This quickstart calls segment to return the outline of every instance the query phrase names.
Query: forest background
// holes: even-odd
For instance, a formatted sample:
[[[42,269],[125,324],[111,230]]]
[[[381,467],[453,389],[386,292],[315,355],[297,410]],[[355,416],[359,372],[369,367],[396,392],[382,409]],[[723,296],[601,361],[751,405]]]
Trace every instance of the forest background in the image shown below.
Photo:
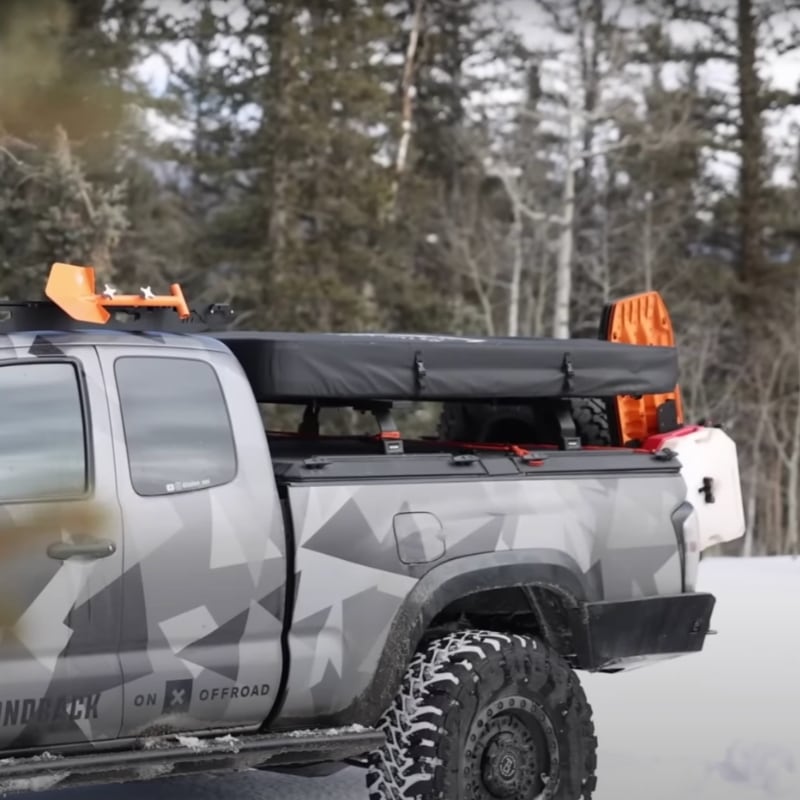
[[[300,330],[372,330],[501,335],[595,335],[604,302],[632,292],[657,289],[667,301],[679,341],[682,387],[689,420],[710,419],[725,425],[739,444],[749,534],[734,550],[744,555],[798,553],[800,542],[800,3],[791,0],[255,0],[1,0],[0,5],[0,296],[17,299],[38,295],[52,261],[92,264],[103,280],[125,289],[180,282],[193,305],[229,301],[238,312],[237,325]]]

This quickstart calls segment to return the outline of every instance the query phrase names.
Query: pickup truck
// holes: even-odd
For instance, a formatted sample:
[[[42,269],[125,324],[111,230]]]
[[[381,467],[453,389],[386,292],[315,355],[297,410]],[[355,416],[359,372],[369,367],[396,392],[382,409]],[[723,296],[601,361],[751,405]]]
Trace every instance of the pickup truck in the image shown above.
[[[43,301],[5,304],[0,333],[0,509],[3,527],[0,728],[0,792],[255,768],[321,772],[348,764],[364,767],[370,799],[591,798],[598,777],[592,712],[576,671],[615,671],[703,649],[715,597],[695,590],[700,552],[744,532],[735,445],[722,429],[683,424],[673,346],[632,342],[630,308],[652,307],[652,295],[617,306],[612,339],[553,341],[403,335],[295,334],[226,330],[223,306],[190,313],[178,286],[169,295],[97,293],[91,268],[54,264]],[[440,402],[445,431],[414,439],[402,435],[393,420],[394,403],[408,400]],[[321,434],[321,419],[331,406],[374,417],[376,434]],[[273,431],[270,415],[280,405],[303,413],[297,427]]]

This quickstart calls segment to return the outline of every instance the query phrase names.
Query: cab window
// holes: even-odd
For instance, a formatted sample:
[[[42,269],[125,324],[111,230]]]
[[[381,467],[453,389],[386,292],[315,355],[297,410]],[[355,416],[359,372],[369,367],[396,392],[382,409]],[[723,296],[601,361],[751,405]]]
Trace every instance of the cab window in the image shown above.
[[[79,373],[72,362],[12,362],[0,366],[0,502],[79,498],[88,490],[88,467],[85,418]]]
[[[189,358],[127,356],[115,360],[115,374],[121,407],[132,485],[139,495],[154,496],[206,489],[225,484],[234,479],[237,469],[234,439],[226,402],[216,372],[209,363]]]

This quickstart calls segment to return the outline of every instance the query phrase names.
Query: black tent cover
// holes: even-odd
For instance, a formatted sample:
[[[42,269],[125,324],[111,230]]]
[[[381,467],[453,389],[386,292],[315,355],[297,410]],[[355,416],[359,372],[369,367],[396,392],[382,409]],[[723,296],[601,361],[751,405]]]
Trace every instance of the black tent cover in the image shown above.
[[[619,344],[598,339],[476,338],[412,334],[302,333],[233,331],[212,334],[230,349],[242,365],[258,402],[362,402],[370,400],[474,400],[512,401],[538,397],[604,397],[672,392],[678,380],[678,364],[676,348]]]

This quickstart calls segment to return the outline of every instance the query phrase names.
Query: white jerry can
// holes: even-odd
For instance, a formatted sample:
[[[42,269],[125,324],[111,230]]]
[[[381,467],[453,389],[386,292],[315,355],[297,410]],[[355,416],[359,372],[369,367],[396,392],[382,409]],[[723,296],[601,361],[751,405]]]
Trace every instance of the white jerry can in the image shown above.
[[[681,473],[687,485],[687,500],[695,509],[692,522],[699,553],[713,546],[734,540],[743,536],[745,532],[745,517],[736,446],[735,442],[721,428],[692,426],[659,437],[659,449],[668,449],[676,453],[681,465]]]

